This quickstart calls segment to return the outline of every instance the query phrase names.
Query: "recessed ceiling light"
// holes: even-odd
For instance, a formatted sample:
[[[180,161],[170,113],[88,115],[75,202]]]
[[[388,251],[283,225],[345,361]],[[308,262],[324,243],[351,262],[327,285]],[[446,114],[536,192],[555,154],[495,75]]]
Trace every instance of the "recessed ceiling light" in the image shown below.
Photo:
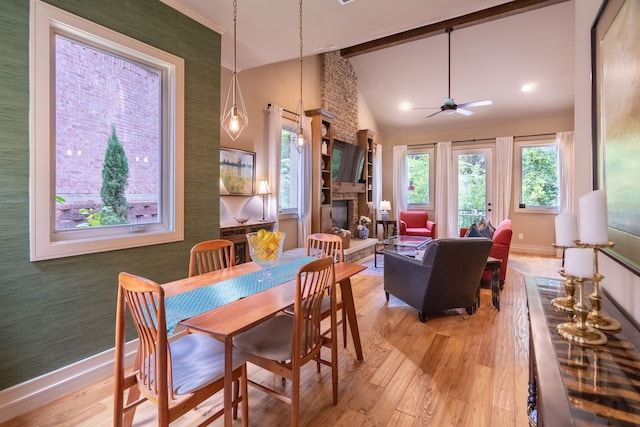
[[[407,103],[409,102],[405,102],[400,105],[400,109],[404,111],[407,111],[411,109],[411,104]]]
[[[525,83],[521,88],[521,92],[526,93],[530,92],[534,89],[534,85],[531,83]]]

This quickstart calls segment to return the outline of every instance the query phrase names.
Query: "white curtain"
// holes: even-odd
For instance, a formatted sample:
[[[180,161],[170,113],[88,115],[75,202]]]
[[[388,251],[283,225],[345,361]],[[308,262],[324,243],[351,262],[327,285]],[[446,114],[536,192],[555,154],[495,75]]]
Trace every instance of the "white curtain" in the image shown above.
[[[394,213],[394,217],[398,223],[399,228],[399,216],[400,211],[407,210],[408,204],[407,190],[408,186],[407,165],[406,157],[407,151],[407,145],[398,145],[393,147],[393,203],[392,208]]]
[[[458,236],[457,224],[457,215],[454,209],[452,209],[453,203],[452,199],[457,193],[455,192],[452,171],[452,143],[450,142],[440,142],[436,144],[436,165],[437,177],[435,181],[435,220],[437,225],[436,230],[436,237],[441,238],[454,237]]]
[[[298,243],[297,247],[305,247],[307,237],[311,231],[311,183],[312,175],[311,170],[312,166],[311,161],[311,144],[307,143],[302,146],[302,150],[299,155],[298,170],[299,177],[298,190]],[[311,141],[311,125],[312,119],[304,115],[303,120],[303,136],[305,141]]]
[[[561,211],[566,212],[572,212],[574,209],[574,199],[573,201],[574,190],[573,181],[575,165],[574,150],[574,131],[558,132],[555,137],[559,147],[560,167],[560,203]]]
[[[280,172],[280,147],[282,135],[282,118],[283,108],[272,103],[269,108],[268,134],[267,139],[267,145],[266,149],[269,160],[269,181],[271,192],[267,199],[267,217],[275,221],[275,229],[278,229],[279,224],[278,217],[278,201]]]
[[[503,219],[508,219],[511,201],[512,184],[513,174],[513,136],[508,137],[502,137],[496,138],[496,183],[494,186],[495,190],[493,207],[492,212],[492,217],[495,225],[499,224]]]

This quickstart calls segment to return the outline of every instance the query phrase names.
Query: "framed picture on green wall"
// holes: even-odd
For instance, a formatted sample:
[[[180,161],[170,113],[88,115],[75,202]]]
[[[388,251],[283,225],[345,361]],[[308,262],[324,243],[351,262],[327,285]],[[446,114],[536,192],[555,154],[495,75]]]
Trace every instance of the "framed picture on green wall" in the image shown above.
[[[250,196],[254,194],[255,168],[255,153],[236,149],[220,148],[220,195],[243,195]]]

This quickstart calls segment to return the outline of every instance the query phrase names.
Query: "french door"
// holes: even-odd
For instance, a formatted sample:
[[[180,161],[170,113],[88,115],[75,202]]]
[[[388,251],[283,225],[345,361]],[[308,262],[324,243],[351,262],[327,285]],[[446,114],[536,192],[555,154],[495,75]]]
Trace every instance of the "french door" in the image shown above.
[[[457,192],[457,196],[450,199],[453,211],[458,213],[458,228],[467,227],[480,219],[492,220],[493,157],[493,148],[453,148],[453,154],[454,188]]]

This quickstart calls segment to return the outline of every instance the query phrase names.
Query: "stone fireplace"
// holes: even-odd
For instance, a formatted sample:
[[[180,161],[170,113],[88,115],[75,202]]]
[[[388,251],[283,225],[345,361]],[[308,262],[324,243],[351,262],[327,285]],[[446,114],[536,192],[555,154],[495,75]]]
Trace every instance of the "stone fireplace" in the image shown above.
[[[332,217],[335,226],[350,230],[354,237],[356,233],[356,222],[359,217],[358,208],[358,193],[341,193],[333,191],[332,200]]]

